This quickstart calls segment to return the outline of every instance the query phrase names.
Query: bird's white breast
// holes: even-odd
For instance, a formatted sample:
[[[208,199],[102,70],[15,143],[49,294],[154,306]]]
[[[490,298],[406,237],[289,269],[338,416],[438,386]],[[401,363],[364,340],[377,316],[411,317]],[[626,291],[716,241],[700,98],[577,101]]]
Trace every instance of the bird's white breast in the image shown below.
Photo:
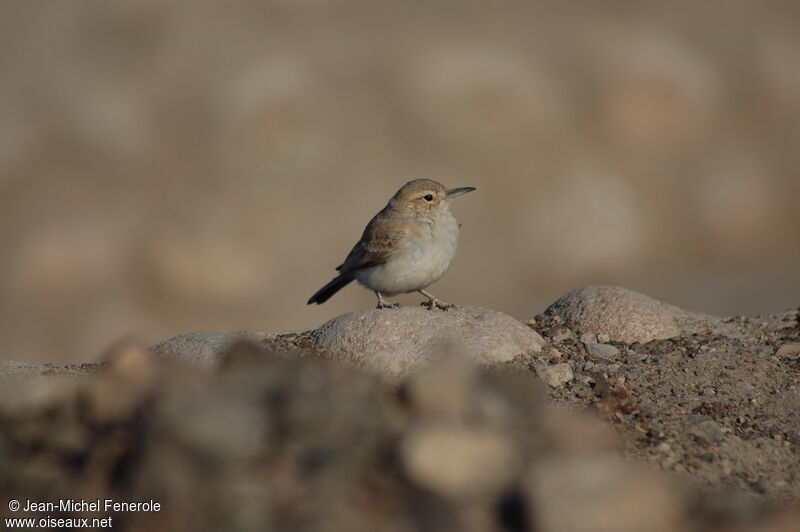
[[[413,292],[427,287],[440,279],[450,266],[458,244],[459,228],[456,218],[447,210],[425,224],[421,236],[408,239],[384,264],[362,270],[356,273],[357,281],[368,288],[389,296],[401,293]]]

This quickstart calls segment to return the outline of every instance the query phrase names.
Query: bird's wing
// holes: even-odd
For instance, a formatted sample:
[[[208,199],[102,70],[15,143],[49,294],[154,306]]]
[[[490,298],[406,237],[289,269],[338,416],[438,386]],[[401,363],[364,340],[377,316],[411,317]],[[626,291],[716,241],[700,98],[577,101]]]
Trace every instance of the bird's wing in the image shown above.
[[[352,249],[343,263],[336,269],[343,274],[351,273],[358,270],[386,263],[393,253],[400,247],[406,236],[406,230],[400,229],[405,224],[398,224],[395,219],[391,224],[388,217],[384,216],[384,211],[380,211],[368,224],[360,240]]]

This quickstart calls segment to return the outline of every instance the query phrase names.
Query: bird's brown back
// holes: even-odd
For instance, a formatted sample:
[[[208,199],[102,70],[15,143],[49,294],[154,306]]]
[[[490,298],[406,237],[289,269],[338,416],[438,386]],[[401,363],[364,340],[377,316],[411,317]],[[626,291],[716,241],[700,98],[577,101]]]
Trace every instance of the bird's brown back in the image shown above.
[[[351,273],[357,270],[386,263],[394,251],[400,247],[406,236],[406,230],[407,224],[397,224],[395,216],[391,212],[391,206],[387,205],[383,210],[373,217],[366,227],[359,242],[354,245],[343,264],[335,268],[343,274]]]

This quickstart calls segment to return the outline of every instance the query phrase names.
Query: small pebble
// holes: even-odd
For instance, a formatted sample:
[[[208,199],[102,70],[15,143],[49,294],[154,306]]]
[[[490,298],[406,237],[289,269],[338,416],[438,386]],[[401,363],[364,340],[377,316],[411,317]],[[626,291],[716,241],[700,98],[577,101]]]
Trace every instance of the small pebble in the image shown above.
[[[604,359],[613,359],[619,355],[619,350],[615,346],[608,344],[594,343],[590,343],[586,345],[587,352],[592,356]]]
[[[561,387],[563,385],[573,380],[574,376],[573,372],[569,364],[565,363],[560,363],[553,365],[549,365],[535,364],[535,370],[538,376],[549,386],[553,388]]]

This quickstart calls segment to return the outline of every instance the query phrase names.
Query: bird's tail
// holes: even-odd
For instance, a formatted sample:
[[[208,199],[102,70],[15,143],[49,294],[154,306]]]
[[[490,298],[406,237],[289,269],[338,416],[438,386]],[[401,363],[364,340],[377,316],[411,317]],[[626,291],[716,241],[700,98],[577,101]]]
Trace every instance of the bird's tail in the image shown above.
[[[319,290],[308,300],[307,304],[313,304],[311,303],[321,304],[325,302],[337,292],[354,280],[354,276],[351,274],[349,275],[340,275],[333,279]]]

